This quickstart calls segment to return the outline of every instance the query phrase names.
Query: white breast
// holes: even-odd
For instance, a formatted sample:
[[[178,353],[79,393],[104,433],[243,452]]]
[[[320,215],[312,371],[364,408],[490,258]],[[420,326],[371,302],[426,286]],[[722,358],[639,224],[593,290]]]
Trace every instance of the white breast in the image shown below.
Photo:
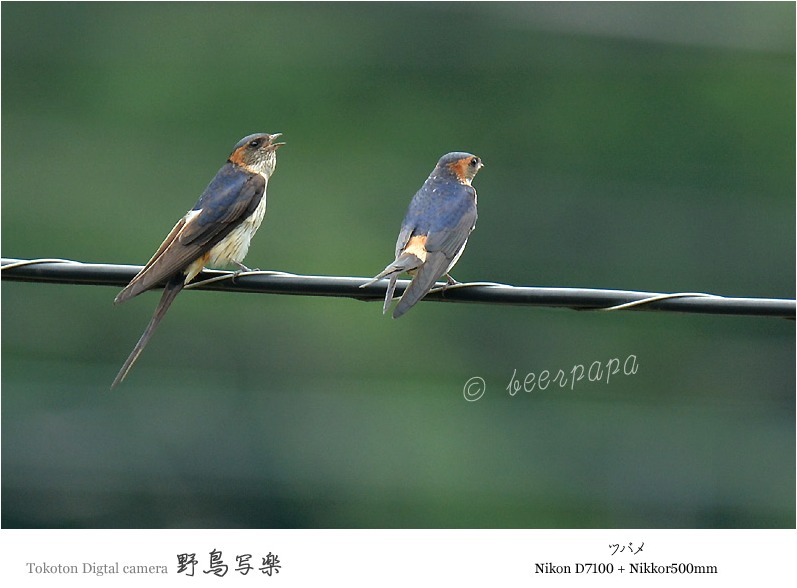
[[[242,263],[247,254],[252,238],[260,226],[264,217],[266,209],[266,191],[268,180],[264,175],[265,182],[263,195],[259,204],[255,211],[227,236],[210,250],[207,265],[213,267],[227,265],[233,262]]]

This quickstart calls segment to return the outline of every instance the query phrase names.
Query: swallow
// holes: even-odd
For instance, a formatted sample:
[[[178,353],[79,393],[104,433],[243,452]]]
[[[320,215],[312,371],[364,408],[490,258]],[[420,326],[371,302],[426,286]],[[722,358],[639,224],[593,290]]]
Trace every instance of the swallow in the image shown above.
[[[452,152],[441,157],[431,174],[412,199],[402,223],[395,249],[395,260],[371,280],[359,287],[365,287],[384,278],[389,278],[383,309],[384,315],[392,301],[397,279],[401,273],[408,272],[414,277],[393,312],[393,318],[400,317],[429,292],[439,278],[446,274],[448,284],[457,283],[448,273],[460,258],[477,219],[477,194],[471,183],[475,175],[484,165],[478,156],[463,152]]]
[[[111,385],[112,390],[122,382],[143,350],[178,293],[207,266],[235,265],[242,271],[251,271],[242,263],[248,251],[251,239],[261,224],[266,210],[266,191],[268,182],[276,167],[276,150],[285,143],[275,142],[282,134],[259,133],[247,136],[237,143],[225,163],[205,189],[194,207],[180,219],[145,266],[115,298],[114,304],[120,304],[165,281],[164,291],[151,320]]]

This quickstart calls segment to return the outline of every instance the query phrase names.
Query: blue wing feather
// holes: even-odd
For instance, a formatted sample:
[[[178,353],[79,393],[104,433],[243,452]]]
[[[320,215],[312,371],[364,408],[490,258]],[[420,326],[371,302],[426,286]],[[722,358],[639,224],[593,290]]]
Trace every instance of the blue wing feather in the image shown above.
[[[145,267],[116,298],[117,303],[127,300],[184,270],[232,232],[239,224],[253,213],[265,195],[265,179],[260,175],[247,172],[228,162],[220,170],[207,187],[192,210],[178,222]],[[194,217],[190,216],[192,212],[200,211]]]
[[[196,241],[215,244],[230,232],[238,223],[252,214],[265,194],[265,180],[261,175],[248,172],[228,162],[217,174],[205,190],[192,210],[201,211],[180,237],[181,244],[189,244]]]

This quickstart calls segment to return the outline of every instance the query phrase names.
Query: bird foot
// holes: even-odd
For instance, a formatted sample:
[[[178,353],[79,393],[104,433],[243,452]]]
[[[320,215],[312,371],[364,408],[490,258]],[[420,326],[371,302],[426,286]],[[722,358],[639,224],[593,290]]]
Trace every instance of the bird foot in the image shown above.
[[[258,271],[261,271],[258,269],[251,269],[239,262],[234,262],[232,263],[240,268],[238,272],[235,273],[238,274],[245,272]]]
[[[450,274],[446,273],[445,275],[447,280],[446,287],[456,285],[461,283],[459,282],[453,278]]]
[[[237,277],[243,274],[247,273],[261,271],[257,268],[251,269],[239,262],[234,262],[232,263],[240,268],[240,269],[234,272],[231,278],[231,282],[235,283]]]

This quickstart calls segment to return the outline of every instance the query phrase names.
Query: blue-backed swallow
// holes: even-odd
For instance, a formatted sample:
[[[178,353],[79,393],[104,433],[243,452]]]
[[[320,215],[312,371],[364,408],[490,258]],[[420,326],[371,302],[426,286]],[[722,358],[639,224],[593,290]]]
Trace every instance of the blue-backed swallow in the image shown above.
[[[147,264],[115,298],[114,304],[122,303],[165,281],[164,292],[150,322],[110,387],[115,388],[125,377],[146,345],[177,294],[207,266],[235,265],[243,271],[250,271],[242,263],[249,249],[250,241],[262,222],[266,208],[266,192],[268,181],[276,166],[276,149],[285,143],[275,142],[281,134],[258,133],[245,137],[236,144],[231,154],[201,195],[196,205],[179,220]]]
[[[470,183],[483,164],[479,157],[465,152],[452,152],[441,157],[431,174],[411,201],[401,226],[395,249],[395,260],[380,273],[361,287],[367,286],[385,277],[389,278],[383,309],[384,314],[391,303],[398,276],[405,271],[413,275],[412,280],[393,312],[393,318],[400,317],[429,292],[438,278],[446,275],[449,284],[456,283],[448,273],[460,257],[477,220],[477,193]]]

